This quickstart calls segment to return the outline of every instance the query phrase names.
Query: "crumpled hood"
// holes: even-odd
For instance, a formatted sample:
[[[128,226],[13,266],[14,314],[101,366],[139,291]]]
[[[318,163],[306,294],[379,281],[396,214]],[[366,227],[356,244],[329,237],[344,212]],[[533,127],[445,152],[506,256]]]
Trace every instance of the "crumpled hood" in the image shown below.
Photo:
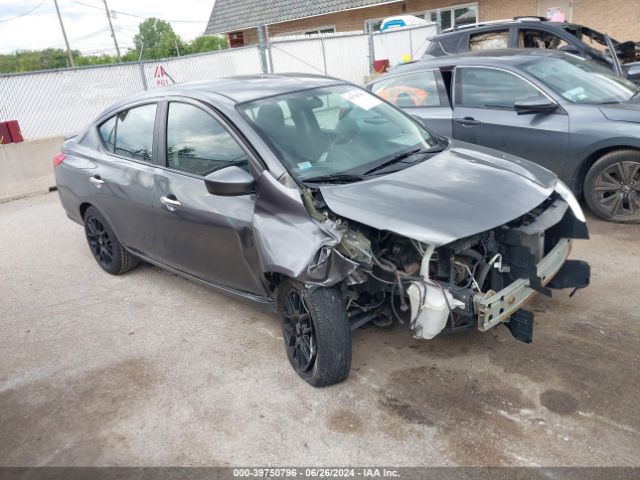
[[[338,215],[380,230],[385,230],[437,246],[499,226],[517,218],[541,204],[553,191],[558,178],[551,172],[526,160],[490,149],[452,140],[448,148],[429,159],[403,170],[361,182],[341,185],[321,186],[320,190],[329,208]]]
[[[628,102],[626,103],[616,104],[600,106],[599,108],[602,113],[608,120],[617,121],[622,121],[640,123],[640,103],[632,102]]]

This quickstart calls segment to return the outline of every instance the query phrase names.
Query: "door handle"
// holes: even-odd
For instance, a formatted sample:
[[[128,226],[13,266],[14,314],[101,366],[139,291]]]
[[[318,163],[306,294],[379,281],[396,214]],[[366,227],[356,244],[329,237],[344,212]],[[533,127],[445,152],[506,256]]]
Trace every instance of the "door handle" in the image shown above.
[[[165,205],[168,210],[170,211],[174,211],[182,205],[177,199],[173,198],[174,199],[167,197],[169,196],[162,196],[160,199],[161,204]]]
[[[463,118],[455,118],[454,120],[458,123],[464,126],[473,126],[481,124],[482,122],[472,117],[465,117]]]
[[[102,187],[102,186],[105,182],[101,179],[99,175],[95,175],[91,177],[90,176],[89,181],[95,185],[98,189]]]

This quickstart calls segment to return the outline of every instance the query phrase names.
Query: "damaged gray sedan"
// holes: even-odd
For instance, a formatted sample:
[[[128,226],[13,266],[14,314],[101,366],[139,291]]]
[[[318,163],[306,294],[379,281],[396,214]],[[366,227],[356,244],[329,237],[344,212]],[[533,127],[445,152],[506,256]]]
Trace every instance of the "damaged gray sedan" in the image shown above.
[[[111,107],[82,132],[66,141],[54,161],[59,197],[69,217],[84,226],[87,242],[99,266],[110,274],[123,274],[142,260],[279,312],[287,355],[297,374],[315,387],[346,380],[351,366],[351,331],[370,322],[383,326],[399,321],[419,339],[431,339],[444,332],[473,328],[485,331],[503,322],[518,340],[531,342],[534,315],[521,307],[536,293],[550,295],[552,288],[581,288],[589,284],[589,265],[568,258],[572,239],[588,238],[585,218],[573,194],[553,173],[530,162],[489,149],[436,136],[411,117],[359,87],[324,77],[294,75],[239,77],[154,90]]]

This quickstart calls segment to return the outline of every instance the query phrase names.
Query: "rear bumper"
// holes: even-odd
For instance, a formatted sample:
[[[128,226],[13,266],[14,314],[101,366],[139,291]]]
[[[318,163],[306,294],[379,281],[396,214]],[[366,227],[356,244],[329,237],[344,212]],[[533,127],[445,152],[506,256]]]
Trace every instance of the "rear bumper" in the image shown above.
[[[497,293],[489,292],[477,303],[478,317],[477,323],[479,331],[486,331],[494,326],[507,320],[518,310],[529,301],[530,301],[537,292],[530,287],[530,280],[522,278],[515,281]],[[548,285],[563,267],[571,250],[571,240],[563,237],[555,246],[537,265],[537,275],[543,285]]]

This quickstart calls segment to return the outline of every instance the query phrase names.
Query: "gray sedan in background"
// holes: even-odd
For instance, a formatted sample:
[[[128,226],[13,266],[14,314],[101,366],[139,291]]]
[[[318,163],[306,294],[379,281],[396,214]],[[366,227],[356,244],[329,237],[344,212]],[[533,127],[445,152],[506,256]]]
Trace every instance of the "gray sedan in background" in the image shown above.
[[[428,128],[443,135],[492,148],[528,159],[553,171],[578,195],[582,194],[592,211],[603,219],[620,222],[640,222],[640,95],[636,85],[617,76],[609,69],[566,53],[533,49],[529,50],[493,50],[449,56],[413,63],[398,68],[367,85],[373,92],[424,121]]]

